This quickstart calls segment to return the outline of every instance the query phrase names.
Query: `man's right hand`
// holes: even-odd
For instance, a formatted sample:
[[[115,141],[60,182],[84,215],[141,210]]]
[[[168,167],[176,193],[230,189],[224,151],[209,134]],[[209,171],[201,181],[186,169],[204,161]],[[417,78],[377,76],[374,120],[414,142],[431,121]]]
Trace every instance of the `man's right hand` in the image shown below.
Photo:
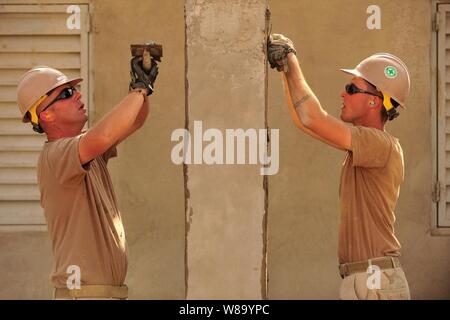
[[[151,65],[149,71],[145,71],[143,67],[143,56],[136,56],[131,59],[130,66],[130,83],[129,90],[138,89],[147,89],[147,95],[151,95],[153,92],[153,85],[156,78],[158,74],[158,66],[155,61],[151,60]]]
[[[297,54],[292,41],[288,38],[281,34],[271,34],[268,40],[268,60],[271,68],[275,68],[279,71],[288,72],[288,61],[287,57],[290,52]]]

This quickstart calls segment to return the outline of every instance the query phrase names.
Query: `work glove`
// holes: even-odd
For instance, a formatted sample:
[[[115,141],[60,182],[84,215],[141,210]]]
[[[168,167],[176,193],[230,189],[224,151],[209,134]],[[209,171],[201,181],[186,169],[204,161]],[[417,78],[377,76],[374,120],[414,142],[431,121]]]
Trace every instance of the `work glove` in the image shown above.
[[[132,58],[130,64],[130,79],[131,77],[129,88],[130,91],[138,89],[147,89],[147,95],[151,95],[153,93],[154,83],[158,74],[158,67],[157,63],[153,60],[147,52],[142,56],[137,56]]]
[[[288,72],[288,62],[287,57],[290,52],[296,53],[293,43],[290,39],[281,34],[270,34],[268,41],[268,60],[271,68],[275,68],[280,71]]]

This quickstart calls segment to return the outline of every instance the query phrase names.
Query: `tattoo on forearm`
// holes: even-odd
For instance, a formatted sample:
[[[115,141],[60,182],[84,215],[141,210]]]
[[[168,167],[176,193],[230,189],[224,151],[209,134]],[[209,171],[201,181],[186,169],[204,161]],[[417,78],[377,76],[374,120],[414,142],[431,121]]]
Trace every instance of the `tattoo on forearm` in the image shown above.
[[[305,102],[310,98],[310,95],[308,94],[304,96],[299,100],[294,103],[295,110],[296,109],[297,109]]]

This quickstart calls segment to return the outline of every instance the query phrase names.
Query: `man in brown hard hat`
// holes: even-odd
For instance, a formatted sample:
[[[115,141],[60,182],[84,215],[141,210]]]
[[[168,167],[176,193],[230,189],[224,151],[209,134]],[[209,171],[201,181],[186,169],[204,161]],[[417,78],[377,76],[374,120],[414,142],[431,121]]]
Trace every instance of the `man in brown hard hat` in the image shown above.
[[[117,156],[116,146],[143,125],[149,112],[148,96],[153,92],[152,86],[156,76],[151,80],[143,70],[140,58],[133,58],[130,89],[125,98],[121,101],[93,127],[84,132],[82,130],[88,118],[81,94],[75,87],[83,79],[79,78],[70,79],[60,71],[46,66],[40,66],[32,69],[25,73],[20,80],[17,91],[17,101],[24,122],[30,122],[36,132],[45,133],[47,137],[38,161],[37,171],[41,200],[51,239],[54,258],[53,268],[50,279],[55,289],[55,299],[109,299],[125,299],[128,295],[128,288],[124,285],[127,269],[127,248],[124,230],[113,187],[107,168],[108,159]],[[79,278],[69,279],[72,275]]]
[[[346,152],[341,174],[340,193],[341,218],[339,236],[339,272],[343,279],[340,290],[340,299],[410,299],[409,286],[399,261],[401,246],[394,233],[395,208],[399,194],[399,188],[404,176],[403,152],[398,140],[384,130],[386,122],[395,119],[399,114],[396,107],[405,107],[405,101],[410,91],[410,78],[406,65],[396,56],[386,53],[377,53],[361,61],[355,69],[340,69],[353,77],[341,94],[343,101],[340,120],[330,115],[324,110],[303,76],[292,41],[283,35],[273,34],[268,41],[268,59],[271,67],[283,72],[288,102],[293,120],[298,127],[311,136]]]

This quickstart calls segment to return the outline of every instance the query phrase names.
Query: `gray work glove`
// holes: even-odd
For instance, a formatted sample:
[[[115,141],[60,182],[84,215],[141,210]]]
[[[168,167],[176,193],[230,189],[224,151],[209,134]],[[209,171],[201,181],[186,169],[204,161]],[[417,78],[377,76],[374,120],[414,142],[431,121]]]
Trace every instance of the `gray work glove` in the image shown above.
[[[290,52],[296,53],[293,43],[290,39],[281,34],[270,34],[268,41],[268,60],[271,68],[275,68],[280,71],[288,72],[288,64],[287,57]]]
[[[138,89],[147,89],[147,95],[151,95],[153,93],[154,83],[158,74],[158,65],[152,58],[149,66],[143,66],[143,62],[144,58],[141,56],[136,56],[131,59],[130,66],[130,81],[129,90]],[[148,63],[147,61],[144,61],[144,65]]]

